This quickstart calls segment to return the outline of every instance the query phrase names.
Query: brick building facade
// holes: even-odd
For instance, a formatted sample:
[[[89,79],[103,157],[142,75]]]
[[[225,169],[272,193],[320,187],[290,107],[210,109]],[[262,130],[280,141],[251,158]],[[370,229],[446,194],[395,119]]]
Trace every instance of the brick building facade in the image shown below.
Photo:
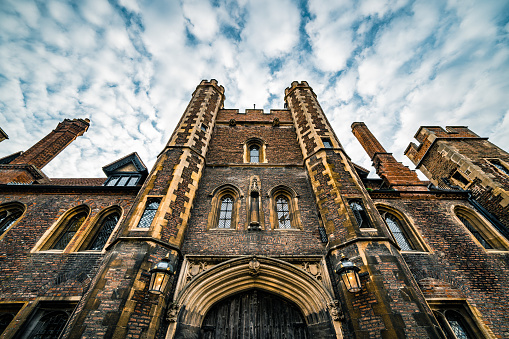
[[[367,170],[351,162],[331,127],[311,87],[305,82],[293,82],[285,92],[285,109],[241,111],[223,108],[225,89],[214,80],[200,82],[174,132],[149,173],[135,152],[102,167],[107,178],[49,179],[40,169],[90,127],[87,119],[66,120],[32,148],[0,159],[0,331],[5,338],[289,338],[463,338],[509,338],[509,316],[505,306],[509,303],[509,245],[507,228],[508,154],[466,128],[421,127],[416,137],[422,146],[410,145],[406,153],[432,182],[424,182],[387,152],[363,122],[352,123],[352,130],[372,160],[380,179],[367,178]],[[170,278],[160,294],[153,290],[157,282],[155,264]],[[349,287],[342,280],[349,268],[356,272],[361,287]]]

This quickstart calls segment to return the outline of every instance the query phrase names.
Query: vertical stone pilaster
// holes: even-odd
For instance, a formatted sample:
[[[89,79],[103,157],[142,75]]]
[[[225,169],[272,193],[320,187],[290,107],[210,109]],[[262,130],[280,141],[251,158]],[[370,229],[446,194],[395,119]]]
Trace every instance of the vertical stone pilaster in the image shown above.
[[[285,92],[285,101],[292,114],[296,131],[322,220],[325,226],[329,240],[327,256],[334,268],[343,253],[361,268],[361,272],[370,274],[362,278],[363,288],[361,292],[352,293],[340,288],[340,295],[336,297],[343,302],[346,319],[352,327],[356,337],[409,338],[439,338],[434,318],[387,228],[380,216],[348,157],[335,136],[312,90],[306,82],[294,82]],[[361,229],[358,224],[349,206],[349,199],[359,199],[364,205],[372,227]],[[323,139],[328,138],[334,147],[325,149]],[[334,278],[338,283],[339,277],[332,271]]]
[[[76,338],[94,333],[103,333],[104,337],[123,338],[128,337],[153,338],[164,323],[165,314],[170,293],[159,296],[148,293],[148,286],[150,279],[149,269],[171,250],[179,251],[183,240],[194,198],[202,173],[209,142],[218,110],[222,107],[224,100],[224,90],[215,80],[207,81],[203,80],[194,92],[192,98],[170,140],[158,157],[155,165],[140,191],[132,208],[121,227],[120,234],[107,256],[98,274],[89,291],[78,305],[79,313],[74,316],[68,328],[74,327],[69,338]],[[137,228],[138,224],[145,207],[148,195],[159,197],[161,201],[154,219],[149,228]],[[170,284],[176,282],[177,271]]]

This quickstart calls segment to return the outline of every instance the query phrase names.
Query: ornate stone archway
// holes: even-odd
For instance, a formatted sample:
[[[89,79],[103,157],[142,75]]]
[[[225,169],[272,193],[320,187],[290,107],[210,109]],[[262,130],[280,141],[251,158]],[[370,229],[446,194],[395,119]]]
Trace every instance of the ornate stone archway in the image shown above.
[[[198,338],[201,325],[206,314],[216,303],[235,294],[254,289],[266,291],[279,296],[295,304],[303,315],[310,332],[311,337],[329,338],[342,338],[340,324],[341,312],[337,302],[333,298],[331,294],[322,284],[309,274],[301,269],[285,261],[264,257],[249,256],[229,260],[221,263],[199,274],[193,279],[175,296],[172,309],[168,312],[171,323],[166,338]]]

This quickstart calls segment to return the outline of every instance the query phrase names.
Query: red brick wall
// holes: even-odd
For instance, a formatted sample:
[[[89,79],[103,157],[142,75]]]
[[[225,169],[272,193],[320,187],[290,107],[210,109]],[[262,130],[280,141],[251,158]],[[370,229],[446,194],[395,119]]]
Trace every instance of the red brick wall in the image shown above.
[[[243,159],[244,149],[243,144],[248,140],[252,138],[258,138],[265,142],[266,146],[266,159],[269,164],[289,164],[302,165],[302,156],[295,131],[294,127],[286,126],[274,127],[271,125],[251,125],[245,126],[239,124],[235,126],[223,125],[216,125],[210,144],[207,156],[207,164],[223,164],[227,163],[238,164],[243,164]]]
[[[454,216],[451,212],[454,206],[463,206],[473,209],[466,200],[436,199],[425,196],[421,199],[375,199],[375,202],[391,206],[408,217],[431,249],[429,253],[404,253],[403,256],[415,279],[418,283],[426,298],[468,298],[469,302],[481,312],[483,318],[498,337],[504,337],[509,330],[509,315],[505,307],[509,302],[509,252],[489,253],[474,241],[468,231]]]

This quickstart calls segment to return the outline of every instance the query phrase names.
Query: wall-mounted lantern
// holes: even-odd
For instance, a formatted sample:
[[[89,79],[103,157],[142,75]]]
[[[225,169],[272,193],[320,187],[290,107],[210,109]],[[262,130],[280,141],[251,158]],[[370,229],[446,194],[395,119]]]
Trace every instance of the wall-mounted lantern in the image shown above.
[[[151,278],[149,288],[149,292],[156,294],[160,294],[164,292],[168,284],[171,277],[175,272],[178,259],[178,253],[175,251],[170,251],[167,255],[150,270]]]
[[[358,292],[362,290],[362,286],[360,280],[359,274],[358,273],[360,270],[356,265],[343,255],[342,256],[341,261],[337,265],[335,270],[338,275],[340,275],[348,291],[353,293]]]

